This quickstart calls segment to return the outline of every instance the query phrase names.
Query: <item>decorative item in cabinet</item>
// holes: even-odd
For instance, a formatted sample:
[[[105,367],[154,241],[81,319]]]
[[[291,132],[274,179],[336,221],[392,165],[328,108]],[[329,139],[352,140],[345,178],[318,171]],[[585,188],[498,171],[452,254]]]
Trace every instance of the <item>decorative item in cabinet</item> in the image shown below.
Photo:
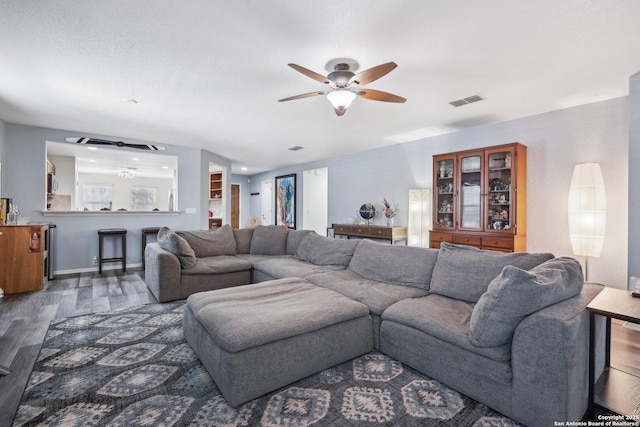
[[[439,247],[441,241],[450,241],[488,249],[504,251],[526,251],[526,146],[518,143],[513,143],[433,156],[434,182],[434,215],[430,240],[430,247]],[[450,240],[442,240],[445,234],[450,236]],[[460,233],[464,235],[454,238]]]
[[[513,147],[502,147],[495,149],[487,150],[487,196],[486,219],[485,228],[491,230],[499,230],[505,233],[511,234],[514,225],[516,204],[511,204],[515,194],[512,185],[513,175],[515,171],[513,157],[517,155]],[[527,178],[523,177],[519,181],[523,189],[522,180]],[[523,195],[527,193],[522,191]]]
[[[450,156],[434,156],[434,181],[436,184],[436,190],[434,193],[434,228],[454,228],[454,218],[455,210],[454,196],[455,180],[454,176],[455,168],[455,158]]]
[[[222,172],[211,172],[209,175],[210,180],[209,183],[209,188],[210,192],[209,197],[210,200],[221,200],[223,195],[222,186],[223,188]]]

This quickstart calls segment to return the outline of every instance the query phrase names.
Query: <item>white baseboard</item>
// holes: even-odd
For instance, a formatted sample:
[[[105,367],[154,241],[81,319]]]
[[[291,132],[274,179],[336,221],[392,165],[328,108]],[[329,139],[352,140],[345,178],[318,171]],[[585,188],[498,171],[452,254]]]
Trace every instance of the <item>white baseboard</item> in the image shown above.
[[[54,273],[55,276],[59,275],[72,274],[76,274],[88,272],[96,272],[100,269],[97,267],[90,267],[88,268],[75,269],[65,270],[55,270]],[[122,268],[120,264],[117,265],[103,266],[102,271],[110,270],[118,270]],[[131,264],[127,263],[127,268],[133,268],[142,267],[142,263],[135,263]]]

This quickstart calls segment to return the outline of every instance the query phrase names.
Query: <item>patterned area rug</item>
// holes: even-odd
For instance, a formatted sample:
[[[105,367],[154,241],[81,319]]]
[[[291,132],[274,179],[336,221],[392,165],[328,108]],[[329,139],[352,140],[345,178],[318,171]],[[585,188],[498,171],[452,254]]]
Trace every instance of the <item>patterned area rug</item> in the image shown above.
[[[175,303],[151,304],[115,311],[56,320],[51,324],[14,421],[14,425],[79,426],[99,425],[114,426],[287,426],[358,426],[371,424],[393,426],[515,426],[513,421],[378,352],[373,352],[314,375],[236,408],[229,407],[205,369],[184,339],[181,320],[184,301]]]

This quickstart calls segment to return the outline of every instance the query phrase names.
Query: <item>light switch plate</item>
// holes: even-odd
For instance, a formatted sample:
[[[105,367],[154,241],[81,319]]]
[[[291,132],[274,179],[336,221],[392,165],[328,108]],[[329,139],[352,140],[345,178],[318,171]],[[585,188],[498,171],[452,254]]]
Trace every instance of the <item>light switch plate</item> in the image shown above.
[[[186,214],[196,214],[197,212],[197,208],[186,208]]]

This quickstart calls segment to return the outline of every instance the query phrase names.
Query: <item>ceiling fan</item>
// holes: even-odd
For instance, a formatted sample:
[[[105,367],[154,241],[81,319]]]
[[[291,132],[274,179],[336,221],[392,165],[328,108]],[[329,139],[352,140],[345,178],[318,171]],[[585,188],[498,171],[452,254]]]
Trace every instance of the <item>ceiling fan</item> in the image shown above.
[[[389,93],[371,89],[359,88],[360,85],[364,85],[383,77],[398,66],[394,62],[390,62],[376,66],[356,74],[352,71],[354,63],[357,68],[355,61],[346,59],[340,59],[329,62],[328,67],[333,64],[333,70],[326,77],[308,69],[293,63],[287,64],[293,69],[317,81],[330,86],[331,90],[306,93],[282,99],[278,102],[288,101],[321,95],[327,95],[327,99],[331,102],[337,115],[342,117],[353,100],[358,96],[365,99],[387,102],[403,103],[407,100],[402,97]]]
[[[127,143],[120,141],[113,141],[93,138],[81,137],[67,137],[65,141],[69,142],[88,145],[108,145],[120,147],[124,147],[140,149],[144,150],[161,151],[167,149],[162,146],[153,145],[149,144],[141,144]]]

